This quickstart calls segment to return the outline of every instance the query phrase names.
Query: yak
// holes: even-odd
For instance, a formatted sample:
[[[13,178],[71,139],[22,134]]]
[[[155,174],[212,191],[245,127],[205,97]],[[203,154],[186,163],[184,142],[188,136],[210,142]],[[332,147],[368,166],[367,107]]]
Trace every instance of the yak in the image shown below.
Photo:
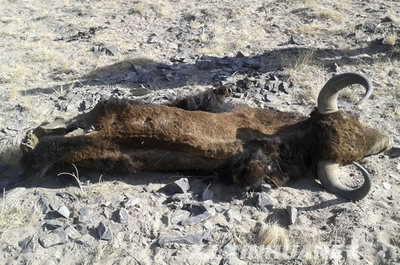
[[[217,173],[224,179],[239,185],[256,189],[265,181],[277,186],[285,185],[290,181],[311,174],[318,178],[324,188],[336,194],[352,200],[362,199],[369,193],[372,183],[370,174],[360,165],[356,164],[363,174],[364,182],[360,187],[352,189],[342,184],[338,179],[339,167],[353,163],[365,157],[389,150],[394,143],[388,135],[375,129],[362,125],[354,115],[338,110],[337,103],[339,92],[344,88],[354,84],[361,84],[367,91],[359,103],[363,102],[371,95],[373,88],[368,78],[358,73],[344,73],[333,76],[323,87],[318,95],[317,106],[308,117],[295,112],[287,112],[243,106],[231,106],[225,103],[224,99],[228,91],[224,86],[165,104],[151,104],[133,100],[112,98],[100,101],[92,110],[67,121],[61,118],[28,131],[20,146],[23,153],[23,162],[26,171],[38,177],[43,176],[49,168],[66,163],[72,163],[77,166],[113,172],[132,172],[145,171]]]

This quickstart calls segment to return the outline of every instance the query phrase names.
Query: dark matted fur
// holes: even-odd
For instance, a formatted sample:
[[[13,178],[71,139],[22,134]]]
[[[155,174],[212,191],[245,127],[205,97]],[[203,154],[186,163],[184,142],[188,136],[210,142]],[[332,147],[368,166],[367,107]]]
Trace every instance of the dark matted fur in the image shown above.
[[[94,168],[111,172],[119,171],[128,172],[135,172],[139,170],[154,171],[187,171],[210,172],[214,171],[240,185],[257,187],[265,180],[279,186],[286,184],[289,180],[302,177],[308,170],[315,170],[316,163],[320,160],[327,160],[344,165],[363,158],[366,154],[366,150],[371,143],[375,130],[361,125],[355,117],[340,111],[329,114],[319,114],[315,109],[308,118],[297,113],[258,109],[240,106],[234,108],[224,105],[224,96],[227,92],[227,88],[222,87],[164,105],[147,104],[135,101],[114,99],[99,102],[93,110],[88,113],[78,116],[64,128],[55,130],[44,130],[40,127],[29,133],[21,146],[24,153],[24,163],[27,168],[35,167],[38,175],[43,175],[49,167],[62,163],[73,163],[78,166]],[[84,131],[81,135],[69,136],[78,130]]]

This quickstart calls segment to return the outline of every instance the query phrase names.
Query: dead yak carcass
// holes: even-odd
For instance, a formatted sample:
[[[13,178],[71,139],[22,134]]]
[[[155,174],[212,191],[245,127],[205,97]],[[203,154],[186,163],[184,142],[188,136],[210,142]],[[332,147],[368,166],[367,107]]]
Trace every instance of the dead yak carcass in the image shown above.
[[[375,129],[364,126],[353,116],[337,109],[337,100],[340,90],[352,84],[360,84],[365,87],[366,91],[363,101],[369,97],[372,91],[372,86],[369,80],[361,74],[353,73],[344,73],[332,77],[322,89],[319,95],[317,108],[307,117],[294,112],[284,112],[239,106],[233,108],[228,111],[223,101],[227,89],[223,87],[164,105],[150,104],[129,100],[111,99],[99,102],[94,109],[67,122],[59,120],[49,124],[45,124],[29,132],[21,144],[24,164],[28,172],[34,171],[36,176],[42,176],[50,167],[64,163],[72,163],[81,167],[94,168],[111,172],[120,171],[126,172],[149,171],[178,171],[215,172],[237,184],[257,188],[264,180],[278,186],[284,185],[290,180],[302,177],[311,172],[319,179],[323,187],[337,194],[353,200],[363,199],[371,189],[371,178],[367,171],[358,165],[364,177],[364,183],[354,190],[347,187],[338,181],[338,167],[350,164],[367,156],[377,154],[391,148],[392,142],[389,136]]]

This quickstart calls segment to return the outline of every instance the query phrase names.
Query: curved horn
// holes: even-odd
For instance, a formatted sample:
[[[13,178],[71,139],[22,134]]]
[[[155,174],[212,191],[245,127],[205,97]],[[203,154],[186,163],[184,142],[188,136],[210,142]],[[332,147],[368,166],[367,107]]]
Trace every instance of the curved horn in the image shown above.
[[[373,87],[371,81],[365,76],[361,74],[352,72],[350,73],[345,73],[336,75],[331,78],[327,82],[321,90],[318,97],[318,109],[319,113],[324,114],[330,113],[338,111],[337,102],[338,95],[341,89],[353,84],[359,84],[365,87],[366,91],[365,95],[363,97],[357,104],[361,104],[372,95]]]
[[[332,192],[352,200],[359,200],[363,198],[370,192],[372,185],[372,180],[370,175],[366,169],[357,163],[353,162],[354,165],[360,170],[363,175],[364,179],[364,183],[360,187],[355,189],[351,189],[343,185],[338,179],[338,164],[326,161],[319,161],[317,167],[317,173],[323,187]]]

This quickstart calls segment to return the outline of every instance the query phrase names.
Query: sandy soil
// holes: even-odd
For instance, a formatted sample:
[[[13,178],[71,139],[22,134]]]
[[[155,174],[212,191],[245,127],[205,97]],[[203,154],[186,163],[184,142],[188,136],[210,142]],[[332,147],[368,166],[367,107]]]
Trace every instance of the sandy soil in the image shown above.
[[[15,183],[21,174],[18,145],[28,129],[60,116],[68,118],[90,110],[99,99],[111,97],[136,98],[159,103],[222,83],[234,90],[234,95],[228,100],[257,107],[296,111],[307,115],[315,105],[316,95],[326,80],[336,72],[358,71],[370,77],[375,87],[374,95],[360,109],[353,106],[363,91],[358,86],[344,91],[340,100],[340,107],[359,116],[362,123],[389,133],[396,145],[400,145],[400,3],[396,1],[318,1],[314,0],[284,1],[163,1],[157,0],[65,1],[1,0],[0,5],[0,130],[0,183],[4,187],[0,208],[0,264],[400,264],[400,168],[399,159],[381,155],[365,159],[361,162],[374,176],[373,192],[366,198],[355,203],[326,192],[313,179],[305,179],[288,187],[267,191],[274,209],[262,211],[250,200],[258,194],[188,176],[191,188],[188,193],[172,197],[158,191],[166,184],[184,176],[176,174],[147,174],[124,176],[107,176],[100,172],[79,171],[81,188],[71,176],[52,173],[38,182],[24,180],[13,185],[5,185],[10,180]],[[177,216],[188,219],[188,215],[205,206],[211,217],[196,224],[175,223]],[[259,226],[264,233],[278,237],[265,246],[258,241]],[[343,168],[344,175],[352,174],[347,183],[354,184],[360,179],[355,168]],[[287,206],[295,207],[298,211],[296,223],[288,225]],[[207,187],[213,194],[212,201],[202,202],[202,194]],[[112,238],[106,233],[99,236],[100,223],[112,231]],[[283,90],[270,91],[275,82],[283,82]],[[70,213],[63,217],[56,212],[64,205]],[[82,207],[90,209],[88,217],[83,221]],[[9,191],[14,186],[23,187]],[[276,222],[282,229],[270,223]]]

